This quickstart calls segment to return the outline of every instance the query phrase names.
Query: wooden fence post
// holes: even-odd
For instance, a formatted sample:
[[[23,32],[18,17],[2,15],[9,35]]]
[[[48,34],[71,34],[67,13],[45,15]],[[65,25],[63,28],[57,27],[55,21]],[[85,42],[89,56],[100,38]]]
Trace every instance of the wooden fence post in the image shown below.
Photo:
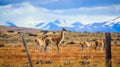
[[[22,33],[21,32],[21,36],[24,47],[27,54],[28,60],[30,64],[30,67],[33,67],[30,56],[28,50],[27,46]]]
[[[109,33],[105,33],[105,57],[106,63],[106,67],[112,67],[112,63],[111,58],[112,60],[111,51],[111,34]]]

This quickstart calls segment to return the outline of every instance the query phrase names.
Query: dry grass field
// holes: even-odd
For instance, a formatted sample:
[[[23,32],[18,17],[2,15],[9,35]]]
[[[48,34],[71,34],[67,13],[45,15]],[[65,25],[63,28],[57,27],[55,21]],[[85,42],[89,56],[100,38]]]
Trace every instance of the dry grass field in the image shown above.
[[[36,51],[34,48],[34,39],[42,36],[43,32],[38,32],[40,33],[24,33],[24,37],[26,41],[29,51],[31,57],[32,63],[34,67],[105,67],[105,52],[101,50],[100,49],[100,45],[96,52],[91,48],[89,50],[87,49],[83,51],[82,50],[79,43],[85,41],[87,41],[91,43],[92,44],[94,44],[93,40],[98,39],[104,39],[104,33],[90,33],[84,32],[80,33],[76,32],[68,32],[65,34],[65,38],[62,44],[61,46],[60,44],[60,53],[58,54],[56,50],[56,46],[52,44],[51,51],[47,50],[47,52],[45,53],[42,52],[42,49],[39,50],[41,51]],[[0,32],[0,67],[29,67],[28,58],[27,60],[27,55],[23,46],[20,35],[18,32],[11,32],[3,31],[5,32]],[[120,67],[120,33],[111,33],[112,41],[111,40],[112,50],[112,67]],[[49,35],[56,35],[58,36],[60,32],[53,33],[51,32],[46,33]]]

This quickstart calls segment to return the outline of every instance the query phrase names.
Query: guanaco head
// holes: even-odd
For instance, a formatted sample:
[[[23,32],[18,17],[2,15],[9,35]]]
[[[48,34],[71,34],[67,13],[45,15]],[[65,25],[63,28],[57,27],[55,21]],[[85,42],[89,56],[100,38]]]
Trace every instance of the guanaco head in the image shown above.
[[[62,28],[62,31],[68,31],[64,28]]]

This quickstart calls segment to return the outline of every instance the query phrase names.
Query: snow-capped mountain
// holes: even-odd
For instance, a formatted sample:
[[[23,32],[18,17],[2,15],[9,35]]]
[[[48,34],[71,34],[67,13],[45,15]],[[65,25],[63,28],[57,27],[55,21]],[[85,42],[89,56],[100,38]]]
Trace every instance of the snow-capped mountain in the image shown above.
[[[115,32],[120,32],[120,16],[118,17],[113,19],[109,21],[107,21],[105,25],[115,30]]]
[[[53,22],[56,24],[60,24],[60,21],[58,19]]]
[[[73,27],[65,27],[65,26],[63,27],[70,31],[77,32],[120,32],[120,16],[118,17],[108,21],[102,22],[101,22],[97,23],[99,22],[85,25],[80,23],[81,22],[75,22],[72,24],[70,25]],[[55,20],[57,21],[47,23],[46,25],[43,23],[37,24],[36,27],[40,27],[41,25],[41,29],[46,30],[61,30],[62,27],[59,25],[61,24],[59,20]]]
[[[119,33],[120,31],[120,23],[115,23],[117,24],[114,24],[112,28],[118,31]]]
[[[118,31],[111,27],[113,26],[110,25],[106,25],[107,22],[102,22],[100,23],[95,23],[88,25],[90,27],[91,31],[88,32],[116,32]]]
[[[71,23],[72,27],[65,27],[67,30],[77,32],[82,31],[85,26],[86,25],[84,25],[79,22],[74,22],[72,25]]]
[[[52,31],[53,30],[61,30],[61,27],[52,22],[49,22],[48,24],[41,28],[41,29],[46,30]]]
[[[44,22],[42,23],[36,24],[35,27],[38,27],[44,24]]]
[[[61,30],[60,21],[58,20],[53,21],[55,22],[50,22],[46,23],[44,22],[36,24],[35,27],[37,27],[43,30],[54,31]]]
[[[13,22],[7,21],[6,24],[7,26],[11,26],[16,27],[16,23],[15,25]]]
[[[118,17],[108,21],[105,22],[108,22],[104,25],[112,26],[117,23],[120,23],[120,16]]]

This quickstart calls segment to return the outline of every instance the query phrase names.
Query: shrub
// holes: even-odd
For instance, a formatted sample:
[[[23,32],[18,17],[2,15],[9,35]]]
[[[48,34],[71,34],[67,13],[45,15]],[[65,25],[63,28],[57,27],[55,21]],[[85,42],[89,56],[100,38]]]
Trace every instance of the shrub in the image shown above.
[[[22,52],[26,52],[25,48],[24,50],[23,48]]]
[[[4,47],[5,46],[4,43],[0,43],[0,47]]]
[[[76,43],[72,41],[68,43],[66,44],[76,44]]]
[[[6,31],[12,33],[15,31],[11,30]]]

